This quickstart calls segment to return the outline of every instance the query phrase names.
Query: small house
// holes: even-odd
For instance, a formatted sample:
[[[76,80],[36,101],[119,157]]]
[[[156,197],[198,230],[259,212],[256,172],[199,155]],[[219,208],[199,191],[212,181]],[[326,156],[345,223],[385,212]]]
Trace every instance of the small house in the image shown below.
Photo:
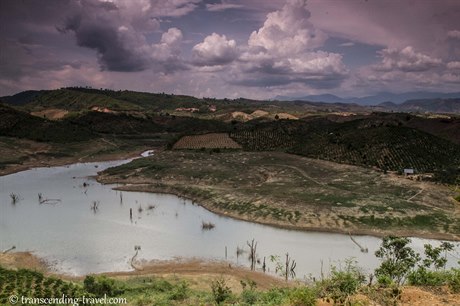
[[[415,174],[415,170],[412,168],[407,168],[403,170],[404,175],[406,175],[406,176]]]

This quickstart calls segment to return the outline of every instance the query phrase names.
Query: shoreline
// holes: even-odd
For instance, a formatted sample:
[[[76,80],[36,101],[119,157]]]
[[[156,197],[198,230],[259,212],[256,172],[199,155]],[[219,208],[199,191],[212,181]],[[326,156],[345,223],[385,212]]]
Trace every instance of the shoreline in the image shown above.
[[[0,170],[0,177],[9,175],[24,171],[30,170],[36,168],[42,168],[59,167],[66,166],[79,163],[84,163],[103,162],[123,160],[131,158],[140,157],[140,154],[144,152],[149,149],[145,149],[139,150],[124,152],[105,154],[97,156],[89,156],[62,158],[46,160],[36,160],[29,163],[23,164],[17,164]]]
[[[393,231],[391,232],[379,230],[364,229],[360,230],[341,228],[331,228],[308,226],[300,226],[276,223],[271,220],[254,220],[229,211],[224,211],[214,207],[211,200],[203,198],[195,197],[180,192],[170,187],[157,187],[151,184],[137,184],[122,182],[115,179],[108,179],[105,177],[98,176],[94,179],[102,184],[122,184],[124,185],[113,188],[114,190],[125,191],[157,193],[173,195],[190,201],[219,216],[231,218],[242,221],[288,230],[307,232],[330,233],[359,236],[370,236],[380,238],[390,235],[426,239],[441,240],[445,241],[460,242],[460,237],[451,234],[435,233],[422,233],[415,231]]]
[[[167,260],[142,260],[136,263],[142,269],[135,269],[127,271],[109,271],[97,273],[90,273],[83,275],[71,275],[58,271],[52,269],[52,264],[47,262],[46,259],[37,256],[30,251],[19,251],[15,252],[0,253],[0,266],[9,269],[26,269],[36,271],[42,273],[47,276],[54,277],[69,281],[82,281],[87,275],[98,275],[121,279],[135,277],[145,277],[155,275],[155,276],[164,277],[180,275],[185,278],[193,276],[208,277],[217,277],[224,275],[231,278],[240,279],[251,279],[262,285],[261,289],[269,289],[273,286],[291,286],[293,282],[286,283],[282,277],[268,273],[264,273],[260,271],[252,271],[247,267],[240,265],[235,265],[226,261],[214,260],[209,260],[198,258],[179,258]],[[239,281],[235,283],[239,285]]]

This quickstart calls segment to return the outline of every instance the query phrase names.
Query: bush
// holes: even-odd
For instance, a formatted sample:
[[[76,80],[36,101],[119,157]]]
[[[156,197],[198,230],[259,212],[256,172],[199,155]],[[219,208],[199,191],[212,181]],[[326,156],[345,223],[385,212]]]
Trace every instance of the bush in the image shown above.
[[[118,287],[113,279],[110,279],[105,276],[101,276],[95,277],[90,275],[85,277],[84,282],[84,289],[88,292],[93,294],[97,296],[102,296],[106,294],[108,296],[116,296],[125,293],[123,289]]]
[[[245,281],[241,280],[240,282],[242,286],[243,290],[241,294],[241,299],[244,304],[252,305],[256,303],[259,297],[258,294],[255,289],[256,289],[256,284],[254,281],[250,280]]]
[[[450,271],[432,271],[427,269],[423,267],[421,267],[415,271],[411,272],[408,277],[408,280],[411,285],[420,286],[441,286],[447,284],[450,278]]]
[[[225,301],[232,296],[232,293],[231,289],[227,286],[225,279],[221,277],[221,278],[218,279],[214,281],[212,281],[211,285],[212,295],[215,302],[219,305],[223,302]]]
[[[425,257],[419,265],[417,269],[409,274],[408,279],[411,285],[430,286],[438,286],[445,285],[449,280],[451,275],[455,271],[438,271],[442,268],[445,268],[447,261],[447,252],[452,251],[455,246],[451,243],[447,242],[443,242],[440,246],[434,247],[429,244],[424,244],[424,249]],[[431,270],[433,267],[435,270]],[[444,253],[444,256],[441,255]]]
[[[317,299],[316,292],[313,288],[307,287],[299,287],[292,290],[289,295],[289,300],[292,305],[301,306],[313,306],[317,304],[316,299]]]
[[[284,304],[284,301],[287,294],[288,290],[284,288],[272,288],[267,292],[262,295],[262,305],[280,305]]]
[[[248,289],[246,289],[242,291],[241,296],[241,301],[246,305],[255,305],[259,297],[258,293],[254,290]]]
[[[349,301],[350,296],[354,294],[365,280],[365,278],[356,265],[356,261],[347,260],[346,263],[345,269],[341,270],[337,269],[336,267],[332,267],[331,277],[318,283],[318,288],[321,297],[329,298],[333,300],[335,304],[343,305]]]
[[[187,298],[188,296],[188,285],[185,281],[181,281],[180,283],[175,286],[174,287],[171,292],[169,296],[170,299],[178,301],[179,300],[183,300]]]
[[[391,236],[388,236],[383,238],[381,246],[375,253],[376,257],[381,258],[383,263],[374,271],[379,283],[386,285],[393,282],[398,286],[402,284],[407,276],[420,259],[420,255],[407,245],[412,241],[408,238]]]
[[[447,283],[451,291],[455,293],[460,293],[460,269],[458,269],[452,268],[450,272],[451,272],[449,277]]]

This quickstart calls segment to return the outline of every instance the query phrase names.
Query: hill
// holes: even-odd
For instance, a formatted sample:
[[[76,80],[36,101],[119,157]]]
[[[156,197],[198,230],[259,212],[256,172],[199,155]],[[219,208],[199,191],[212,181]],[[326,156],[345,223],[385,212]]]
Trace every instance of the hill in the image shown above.
[[[299,121],[283,120],[272,122],[258,122],[251,125],[240,126],[238,130],[231,133],[231,137],[247,150],[258,151],[276,150],[288,152],[313,158],[317,158],[342,163],[371,167],[375,167],[385,170],[401,171],[405,168],[413,168],[421,172],[432,172],[437,170],[460,166],[460,145],[450,139],[441,138],[433,134],[440,132],[434,124],[430,132],[430,119],[416,119],[412,122],[407,124],[407,119],[401,114],[397,116],[389,114],[374,114],[374,115],[343,122],[335,122],[325,118],[304,119]],[[458,132],[450,138],[458,138]],[[419,129],[415,126],[425,126]],[[435,121],[437,125],[440,121]]]
[[[424,112],[437,113],[456,114],[460,114],[460,98],[453,99],[424,99],[408,100],[401,104],[395,104],[390,102],[386,102],[378,105],[384,109],[389,110],[405,112]]]
[[[0,97],[0,102],[32,112],[38,112],[48,109],[59,109],[69,111],[77,111],[94,109],[117,112],[136,112],[149,111],[175,114],[183,116],[187,115],[196,117],[215,116],[225,117],[233,112],[243,112],[249,114],[258,110],[266,111],[274,117],[276,113],[289,113],[296,116],[300,113],[315,112],[351,111],[356,112],[368,112],[369,109],[356,105],[341,103],[327,104],[329,103],[298,101],[263,101],[240,98],[232,100],[228,99],[198,98],[190,96],[159,93],[152,93],[129,91],[119,91],[74,87],[53,90],[33,91],[22,92],[12,96]]]
[[[460,92],[448,93],[434,92],[418,91],[416,92],[409,92],[397,94],[388,92],[382,92],[375,95],[360,97],[354,97],[344,98],[329,94],[315,95],[310,95],[297,97],[281,96],[274,97],[277,100],[287,100],[285,101],[299,100],[316,102],[337,103],[335,102],[346,103],[356,103],[360,105],[377,105],[386,102],[391,102],[396,104],[400,104],[408,100],[433,99],[456,99],[460,98]]]
[[[53,142],[62,143],[88,140],[96,136],[86,127],[79,126],[70,121],[52,121],[37,117],[1,104],[0,102],[0,135],[19,138],[25,138],[38,141],[47,142]]]
[[[190,96],[172,95],[161,93],[157,94],[131,91],[118,91],[98,89],[73,87],[54,90],[32,91],[22,92],[12,96],[0,97],[0,101],[11,106],[19,106],[29,111],[40,111],[44,109],[53,108],[61,109],[71,111],[87,110],[93,107],[106,108],[113,111],[138,111],[147,110],[160,111],[166,109],[174,109],[180,107],[199,107],[204,101]]]

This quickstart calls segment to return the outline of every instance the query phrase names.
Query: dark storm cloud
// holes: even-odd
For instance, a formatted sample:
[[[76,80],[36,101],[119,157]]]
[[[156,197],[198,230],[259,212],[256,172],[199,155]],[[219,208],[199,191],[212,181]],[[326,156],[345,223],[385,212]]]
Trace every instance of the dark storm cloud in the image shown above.
[[[410,90],[418,85],[448,91],[460,84],[460,2],[456,0],[409,0],[403,4],[397,1],[252,0],[26,0],[0,0],[0,94],[10,94],[21,89],[48,88],[78,84],[161,91],[168,90],[194,95],[239,96],[243,90],[250,97],[268,97],[267,87],[287,91],[293,90],[318,93],[324,90],[338,94],[347,92],[353,95],[385,89]],[[369,84],[363,90],[362,83]]]
[[[148,63],[147,60],[135,52],[136,46],[131,46],[121,38],[118,32],[113,26],[100,22],[93,22],[83,21],[82,23],[79,17],[70,19],[66,24],[65,29],[74,32],[78,45],[96,50],[98,54],[100,63],[102,69],[106,70],[130,72],[135,71],[140,71],[146,69]]]
[[[96,50],[102,70],[129,72],[145,70],[149,65],[149,60],[146,54],[142,54],[141,50],[145,42],[141,36],[120,23],[120,17],[117,6],[109,2],[89,1],[80,1],[81,4],[66,21],[61,31],[74,33],[78,46],[85,47]]]

